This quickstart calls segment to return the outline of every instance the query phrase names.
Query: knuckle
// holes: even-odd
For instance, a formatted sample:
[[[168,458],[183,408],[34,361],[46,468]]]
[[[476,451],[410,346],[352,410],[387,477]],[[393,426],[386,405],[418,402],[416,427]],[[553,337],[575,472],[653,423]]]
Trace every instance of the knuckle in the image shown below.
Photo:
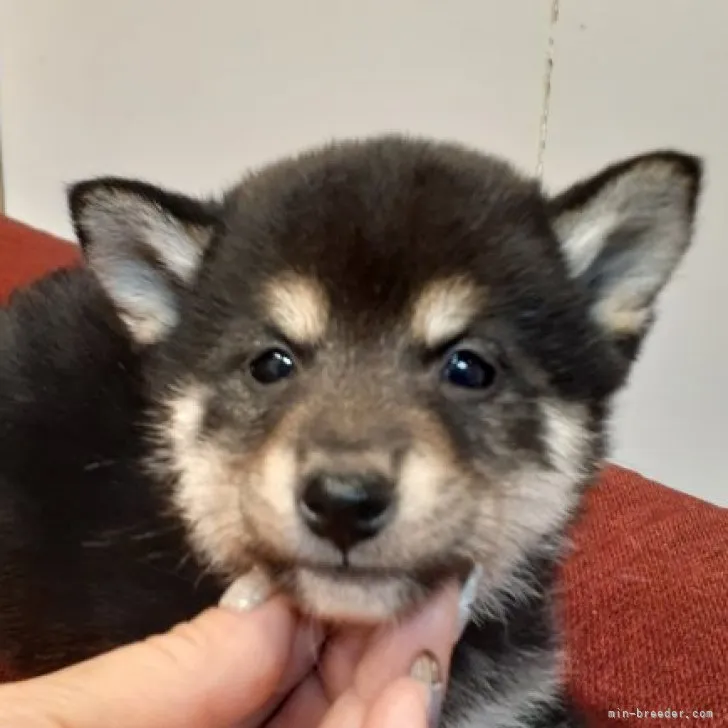
[[[185,622],[175,626],[168,634],[151,637],[144,641],[155,652],[160,655],[160,659],[170,664],[175,669],[192,670],[199,666],[201,662],[205,662],[210,651],[209,636],[204,628],[197,622]]]

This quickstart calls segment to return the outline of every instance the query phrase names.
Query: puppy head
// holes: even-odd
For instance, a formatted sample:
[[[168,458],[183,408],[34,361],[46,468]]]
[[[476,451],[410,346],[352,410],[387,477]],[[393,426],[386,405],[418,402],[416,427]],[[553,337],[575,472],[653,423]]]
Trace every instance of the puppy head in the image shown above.
[[[657,297],[689,245],[701,170],[696,159],[675,153],[653,153],[621,163],[551,200],[501,161],[456,147],[398,138],[333,145],[261,170],[214,203],[198,203],[139,183],[108,179],[85,182],[70,191],[72,215],[87,257],[140,347],[148,349],[150,384],[155,402],[155,468],[169,479],[171,501],[188,526],[191,543],[213,568],[231,577],[258,563],[311,614],[337,620],[380,620],[393,617],[452,574],[465,575],[475,562],[484,569],[483,600],[512,587],[512,577],[524,563],[557,542],[582,489],[597,470],[604,446],[603,428],[611,397],[622,384],[652,320]]]

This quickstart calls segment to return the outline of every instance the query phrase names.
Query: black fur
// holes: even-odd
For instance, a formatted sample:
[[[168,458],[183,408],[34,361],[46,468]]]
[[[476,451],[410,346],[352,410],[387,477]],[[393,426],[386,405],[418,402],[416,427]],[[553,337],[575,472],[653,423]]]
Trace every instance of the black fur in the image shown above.
[[[521,708],[524,712],[518,718],[518,726],[524,728],[585,728],[584,718],[564,690],[557,696],[548,695],[541,701],[520,705],[509,700],[511,693],[515,658],[527,664],[537,655],[553,654],[562,648],[554,612],[556,592],[554,558],[541,556],[528,561],[522,566],[523,592],[516,595],[503,595],[501,612],[497,615],[480,618],[469,624],[452,657],[451,670],[451,685],[443,716],[445,724],[456,726],[467,720],[479,698],[485,702],[501,703],[510,708],[514,723]]]
[[[40,674],[167,628],[173,622],[188,618],[213,601],[220,591],[200,575],[177,523],[164,516],[164,505],[139,464],[146,447],[139,431],[146,398],[139,357],[107,297],[90,271],[80,269],[58,272],[14,296],[0,317],[0,666],[21,678]]]

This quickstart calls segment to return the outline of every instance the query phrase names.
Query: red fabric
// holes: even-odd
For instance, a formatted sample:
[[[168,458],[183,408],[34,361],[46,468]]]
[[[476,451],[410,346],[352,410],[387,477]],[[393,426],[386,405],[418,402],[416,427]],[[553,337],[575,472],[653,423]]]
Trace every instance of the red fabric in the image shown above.
[[[728,509],[709,504],[646,479],[635,473],[611,465],[604,473],[600,483],[587,497],[586,510],[573,535],[574,549],[564,569],[564,613],[567,632],[567,663],[573,697],[585,708],[594,726],[673,725],[688,722],[728,727]],[[683,711],[691,717],[682,719],[610,718],[608,711],[639,711]],[[691,712],[713,710],[713,720],[695,720]]]
[[[572,694],[587,713],[594,728],[641,725],[657,726],[696,725],[728,726],[728,511],[672,490],[614,465],[607,467],[599,484],[588,495],[584,514],[573,534],[574,549],[563,571],[563,613],[567,637],[567,671]],[[78,248],[0,217],[0,302],[12,288],[39,277],[50,269],[77,263]],[[610,717],[609,711],[685,711],[687,718]],[[713,710],[713,720],[695,720],[691,712]],[[0,680],[10,678],[0,667]]]
[[[0,303],[4,302],[14,287],[31,282],[53,269],[71,265],[79,261],[79,251],[78,247],[29,227],[0,216]]]

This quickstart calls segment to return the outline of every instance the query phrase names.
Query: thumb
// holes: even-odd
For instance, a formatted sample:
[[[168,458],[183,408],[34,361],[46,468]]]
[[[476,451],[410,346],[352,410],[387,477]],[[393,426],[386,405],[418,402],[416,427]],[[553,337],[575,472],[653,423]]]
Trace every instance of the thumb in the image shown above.
[[[0,713],[13,728],[62,728],[97,728],[102,725],[112,728],[226,728],[258,709],[275,691],[287,662],[296,626],[295,618],[282,598],[277,597],[245,614],[222,608],[210,609],[192,621],[179,625],[167,633],[115,651],[48,676],[0,688]]]

